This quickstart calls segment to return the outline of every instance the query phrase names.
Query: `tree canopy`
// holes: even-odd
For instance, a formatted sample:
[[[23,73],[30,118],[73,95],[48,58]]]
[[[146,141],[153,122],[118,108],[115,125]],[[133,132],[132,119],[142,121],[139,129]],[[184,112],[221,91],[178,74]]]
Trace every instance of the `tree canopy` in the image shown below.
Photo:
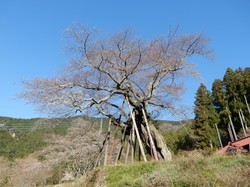
[[[149,41],[144,40],[135,36],[131,30],[126,29],[119,33],[114,34],[106,38],[99,36],[97,31],[85,27],[79,26],[68,30],[69,44],[68,49],[73,56],[69,65],[62,74],[54,78],[36,79],[24,82],[25,89],[22,96],[32,103],[38,104],[41,110],[47,109],[55,114],[75,112],[77,111],[84,112],[88,109],[95,110],[106,116],[110,117],[115,121],[121,115],[128,120],[128,116],[122,107],[122,100],[126,97],[131,105],[136,108],[142,107],[147,111],[152,106],[156,108],[174,109],[173,101],[176,100],[183,90],[183,85],[179,78],[181,74],[186,73],[194,75],[196,72],[192,70],[192,65],[186,61],[186,57],[194,55],[201,55],[207,57],[212,53],[207,47],[207,40],[202,34],[188,35],[178,35],[176,30],[171,30],[166,36],[156,37]]]

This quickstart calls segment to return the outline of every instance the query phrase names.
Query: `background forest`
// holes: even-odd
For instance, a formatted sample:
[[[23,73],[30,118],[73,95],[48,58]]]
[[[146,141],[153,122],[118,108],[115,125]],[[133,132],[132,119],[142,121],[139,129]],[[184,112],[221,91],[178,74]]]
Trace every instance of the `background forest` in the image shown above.
[[[248,67],[244,69],[240,68],[234,70],[228,67],[224,75],[223,80],[217,79],[214,80],[211,91],[207,89],[205,85],[202,82],[196,93],[195,100],[195,105],[194,109],[195,117],[192,124],[187,125],[185,129],[183,128],[165,135],[167,142],[173,151],[176,153],[181,150],[202,149],[200,150],[210,151],[227,145],[229,141],[234,141],[249,135],[249,129],[248,125],[250,121],[249,111],[249,107],[248,103],[250,99],[250,68]],[[215,127],[217,126],[221,140],[221,142],[219,141],[218,134]]]

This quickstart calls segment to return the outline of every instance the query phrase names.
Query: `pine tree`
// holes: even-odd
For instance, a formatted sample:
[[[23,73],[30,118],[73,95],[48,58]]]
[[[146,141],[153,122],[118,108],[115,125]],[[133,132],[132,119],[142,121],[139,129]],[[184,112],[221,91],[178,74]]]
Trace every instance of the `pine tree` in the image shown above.
[[[247,123],[249,128],[250,123],[250,116],[247,106],[245,99],[245,96],[248,102],[248,106],[250,107],[250,68],[248,67],[249,68],[245,68],[243,72],[244,86],[244,92],[245,90],[243,97],[244,101],[243,102],[245,107],[242,109],[245,117],[246,123],[246,125]]]
[[[200,149],[204,149],[215,146],[218,146],[218,141],[215,128],[214,125],[219,122],[218,121],[219,118],[213,105],[212,98],[210,92],[209,92],[204,84],[201,84],[197,91],[196,95],[195,108],[195,116],[194,123],[192,128],[194,136],[196,143],[195,148]]]

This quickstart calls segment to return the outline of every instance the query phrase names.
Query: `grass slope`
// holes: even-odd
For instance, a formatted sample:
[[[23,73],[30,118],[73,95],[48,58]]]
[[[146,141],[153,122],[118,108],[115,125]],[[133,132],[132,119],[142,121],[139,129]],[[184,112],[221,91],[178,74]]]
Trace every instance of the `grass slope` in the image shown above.
[[[205,157],[198,155],[186,155],[178,158],[171,162],[160,162],[138,163],[131,165],[108,166],[96,168],[87,175],[84,186],[103,186],[114,187],[129,186],[138,187],[142,186],[146,187],[155,186],[194,186],[250,186],[250,156],[215,156]]]

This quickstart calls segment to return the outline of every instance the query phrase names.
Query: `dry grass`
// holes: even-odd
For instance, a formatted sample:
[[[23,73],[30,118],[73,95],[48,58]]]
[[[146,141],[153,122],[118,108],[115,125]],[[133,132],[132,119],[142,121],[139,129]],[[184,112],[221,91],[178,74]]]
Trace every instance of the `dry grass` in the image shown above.
[[[25,159],[19,159],[15,161],[15,165],[14,166],[12,169],[13,173],[12,171],[11,177],[10,184],[14,186],[23,187],[41,185],[41,186],[46,184],[46,182],[47,178],[50,176],[51,170],[47,167],[41,162],[34,158],[30,157],[29,157]]]
[[[0,186],[3,186],[7,184],[9,180],[9,176],[11,172],[10,170],[11,164],[11,162],[3,157],[0,157],[0,165],[1,163],[0,172]]]
[[[31,157],[29,157],[25,159],[18,159],[14,161],[10,161],[5,159],[0,159],[1,166],[0,173],[0,186],[5,186],[26,187],[46,184],[46,180],[49,176],[51,171],[49,169],[36,159]]]
[[[215,156],[205,157],[196,152],[189,154],[183,155],[170,162],[160,162],[138,163],[131,165],[108,166],[95,169],[88,174],[84,185],[89,187],[94,186],[99,186],[99,181],[105,181],[101,183],[109,187],[134,186],[140,186],[147,187],[160,186],[164,187],[167,186],[207,186],[207,187],[214,186],[249,186],[250,182],[250,156],[228,157],[230,156]]]

